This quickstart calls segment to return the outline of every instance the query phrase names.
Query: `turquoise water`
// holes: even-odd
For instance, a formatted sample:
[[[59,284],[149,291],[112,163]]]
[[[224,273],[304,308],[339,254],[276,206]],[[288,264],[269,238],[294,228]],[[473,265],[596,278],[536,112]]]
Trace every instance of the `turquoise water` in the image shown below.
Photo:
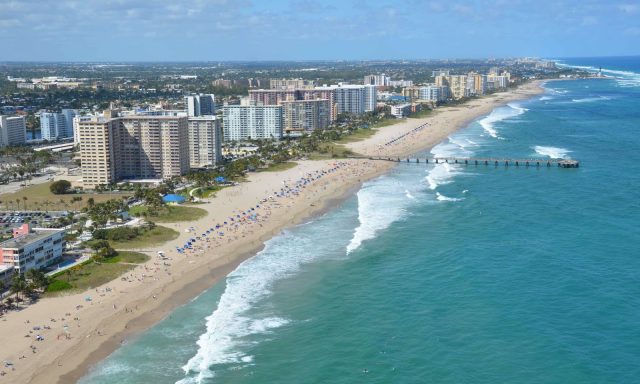
[[[260,254],[242,264],[229,278],[177,310],[172,315],[112,354],[95,368],[80,383],[411,383],[632,383],[640,376],[640,192],[640,59],[634,68],[623,67],[618,79],[548,82],[545,95],[496,109],[432,150],[437,155],[528,157],[567,157],[581,160],[581,169],[533,168],[401,164],[389,174],[365,184],[358,194],[327,214],[272,239]],[[605,66],[587,61],[573,64]],[[618,72],[614,61],[606,68]]]

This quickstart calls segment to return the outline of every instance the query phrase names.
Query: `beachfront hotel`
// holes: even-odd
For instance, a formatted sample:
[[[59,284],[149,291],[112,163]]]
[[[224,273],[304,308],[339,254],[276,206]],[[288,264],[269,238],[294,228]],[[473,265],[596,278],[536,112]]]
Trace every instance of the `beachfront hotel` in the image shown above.
[[[27,270],[45,268],[57,262],[61,257],[63,252],[65,231],[60,229],[31,228],[29,224],[25,224],[13,230],[13,238],[0,243],[0,264],[8,267],[12,267],[15,273],[24,274]],[[3,274],[10,274],[10,268],[3,268]]]

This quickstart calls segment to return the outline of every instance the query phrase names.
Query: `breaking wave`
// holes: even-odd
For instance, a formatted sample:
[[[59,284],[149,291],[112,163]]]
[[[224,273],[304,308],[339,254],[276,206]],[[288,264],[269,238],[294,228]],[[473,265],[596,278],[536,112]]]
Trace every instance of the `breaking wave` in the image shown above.
[[[500,139],[498,132],[495,127],[495,123],[520,115],[526,112],[528,109],[522,107],[517,104],[513,103],[509,103],[504,107],[497,108],[492,111],[489,115],[479,120],[478,122],[483,128],[491,137]]]
[[[533,148],[537,154],[544,156],[548,156],[549,158],[556,159],[566,159],[569,157],[568,155],[571,151],[565,148],[556,147],[548,146],[534,146]]]

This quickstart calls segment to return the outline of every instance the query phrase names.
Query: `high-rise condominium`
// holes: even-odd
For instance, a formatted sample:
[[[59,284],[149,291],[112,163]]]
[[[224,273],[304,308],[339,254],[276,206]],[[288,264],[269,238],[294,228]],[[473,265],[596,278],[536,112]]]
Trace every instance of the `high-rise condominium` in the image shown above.
[[[40,125],[42,138],[48,140],[54,140],[64,138],[69,138],[74,136],[73,127],[73,120],[77,113],[77,111],[72,109],[64,109],[60,112],[42,112],[40,115]]]
[[[197,117],[188,117],[189,150],[190,168],[202,168],[212,166],[218,164],[221,160],[221,150],[222,132],[219,120],[214,116],[201,116]]]
[[[224,141],[231,141],[251,139],[280,139],[283,134],[283,109],[282,105],[257,105],[255,102],[251,101],[243,105],[229,105],[223,107],[223,121]]]
[[[282,102],[284,117],[284,132],[289,135],[313,131],[317,129],[327,129],[330,123],[331,111],[329,100],[325,99],[315,99],[311,100],[299,100]]]
[[[215,115],[215,98],[213,94],[201,94],[195,95],[185,96],[186,107],[188,116],[198,116]]]
[[[10,116],[0,115],[0,147],[18,145],[24,144],[26,141],[26,121],[24,116]]]
[[[125,179],[167,179],[187,173],[189,166],[189,151],[188,120],[186,116],[150,116],[131,115],[112,118],[100,116],[78,121],[83,184],[85,188],[94,188],[99,185],[106,185]]]

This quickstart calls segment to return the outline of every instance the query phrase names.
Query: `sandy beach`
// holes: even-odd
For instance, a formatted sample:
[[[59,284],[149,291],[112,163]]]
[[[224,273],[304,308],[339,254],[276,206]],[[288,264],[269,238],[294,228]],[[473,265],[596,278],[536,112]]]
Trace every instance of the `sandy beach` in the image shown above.
[[[45,298],[18,311],[13,311],[0,318],[0,360],[12,361],[15,369],[0,367],[6,374],[0,377],[0,383],[73,383],[85,374],[92,365],[104,358],[133,335],[150,327],[168,315],[175,308],[185,303],[222,279],[240,263],[258,252],[266,241],[286,228],[322,213],[348,196],[363,182],[389,170],[396,165],[388,162],[357,159],[337,159],[322,161],[300,161],[296,167],[285,171],[252,173],[245,183],[220,191],[216,198],[198,206],[208,211],[208,216],[198,221],[164,225],[181,232],[178,239],[143,251],[152,257],[150,261],[137,267],[119,279],[87,292],[52,298]],[[433,147],[458,129],[500,105],[532,97],[543,92],[539,81],[525,84],[517,89],[469,101],[465,104],[439,108],[427,118],[407,119],[396,124],[380,128],[376,134],[365,140],[348,144],[353,151],[363,155],[400,156],[410,154]],[[225,221],[224,235],[215,232],[208,242],[200,241],[195,251],[179,254],[175,249],[189,239]],[[160,249],[172,259],[164,263],[156,257]],[[44,341],[35,341],[36,334],[43,335]],[[37,333],[32,329],[36,326],[40,327]],[[191,226],[196,230],[186,232]]]

